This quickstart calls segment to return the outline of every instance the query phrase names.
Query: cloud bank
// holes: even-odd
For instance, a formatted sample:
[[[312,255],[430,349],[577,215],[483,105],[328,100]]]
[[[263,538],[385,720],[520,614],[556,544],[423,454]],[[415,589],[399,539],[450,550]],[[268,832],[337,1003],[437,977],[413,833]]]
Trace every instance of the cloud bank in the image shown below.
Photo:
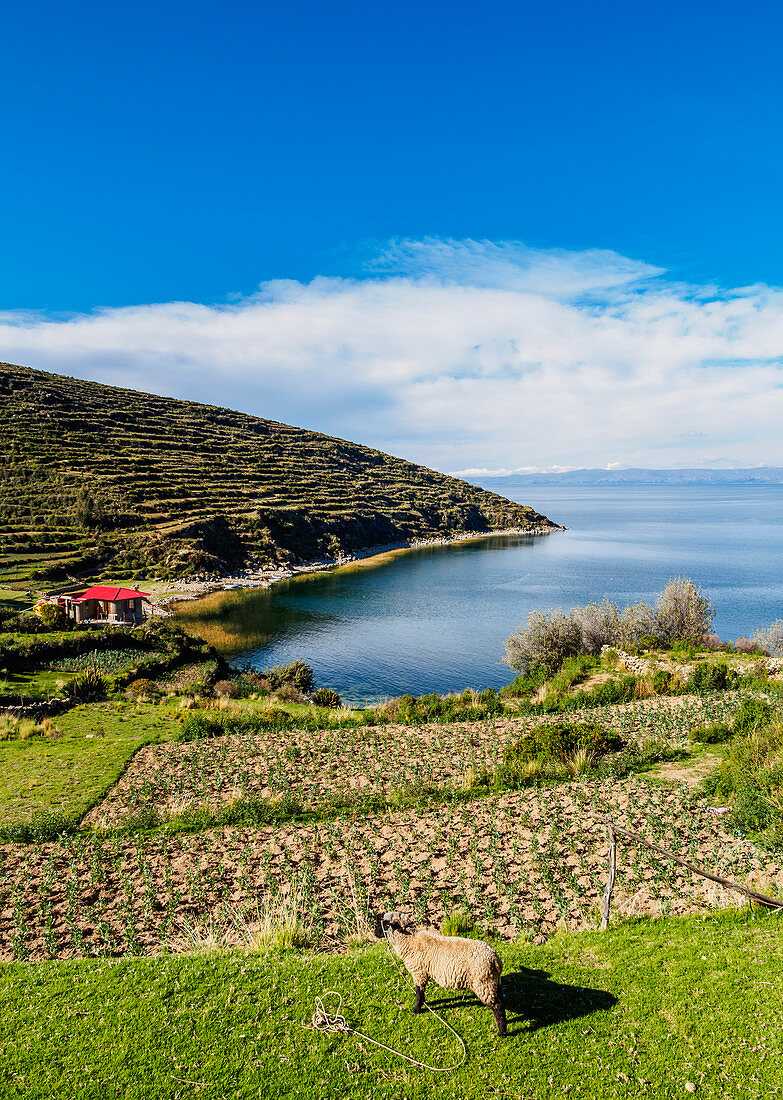
[[[0,358],[47,370],[231,407],[352,439],[446,470],[506,470],[584,466],[783,465],[783,290],[762,285],[731,289],[687,285],[673,281],[659,268],[600,249],[577,252],[535,250],[516,242],[392,241],[366,260],[362,277],[267,282],[253,296],[221,306],[179,302],[106,309],[64,318],[0,312]]]

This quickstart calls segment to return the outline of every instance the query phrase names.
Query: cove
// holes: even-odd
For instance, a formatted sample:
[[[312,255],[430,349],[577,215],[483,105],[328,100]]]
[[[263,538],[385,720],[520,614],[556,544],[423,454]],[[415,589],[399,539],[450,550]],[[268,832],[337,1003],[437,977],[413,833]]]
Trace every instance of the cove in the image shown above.
[[[536,609],[585,603],[608,595],[621,603],[653,599],[672,575],[685,574],[701,585],[717,607],[715,627],[723,638],[736,638],[783,616],[783,486],[623,487],[526,489],[520,499],[570,529],[542,537],[504,536],[393,553],[320,573],[300,575],[263,590],[234,590],[176,606],[178,620],[221,650],[233,663],[260,668],[301,657],[312,663],[318,685],[333,687],[349,702],[365,702],[405,693],[445,692],[506,684],[514,675],[503,662],[503,639]]]

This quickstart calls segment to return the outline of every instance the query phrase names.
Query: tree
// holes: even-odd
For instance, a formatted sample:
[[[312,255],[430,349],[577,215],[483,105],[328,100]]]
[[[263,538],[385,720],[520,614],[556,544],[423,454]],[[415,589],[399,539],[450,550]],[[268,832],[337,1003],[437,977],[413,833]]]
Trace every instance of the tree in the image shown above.
[[[67,619],[64,609],[61,605],[47,601],[40,601],[35,608],[36,613],[40,620],[48,627],[55,629],[67,625]]]

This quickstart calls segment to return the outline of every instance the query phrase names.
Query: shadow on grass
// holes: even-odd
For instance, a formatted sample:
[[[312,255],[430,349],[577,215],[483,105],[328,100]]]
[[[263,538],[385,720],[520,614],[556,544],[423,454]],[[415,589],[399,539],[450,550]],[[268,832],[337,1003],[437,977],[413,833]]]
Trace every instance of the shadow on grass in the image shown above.
[[[609,1009],[617,1003],[617,997],[603,990],[566,984],[550,980],[547,971],[522,969],[503,975],[502,983],[503,997],[508,1019],[509,1036],[527,1033],[549,1026]],[[471,992],[450,997],[439,996],[437,1000],[428,997],[430,1007],[437,1010],[460,1006],[483,1007]],[[488,1026],[492,1024],[492,1013],[486,1009]]]

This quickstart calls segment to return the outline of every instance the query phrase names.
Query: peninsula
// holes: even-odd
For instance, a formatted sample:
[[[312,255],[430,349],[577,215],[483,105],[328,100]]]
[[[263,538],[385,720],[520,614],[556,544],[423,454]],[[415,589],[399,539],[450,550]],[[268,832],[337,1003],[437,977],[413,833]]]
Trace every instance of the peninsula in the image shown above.
[[[559,526],[533,510],[464,481],[354,443],[228,409],[147,394],[2,363],[0,367],[0,403],[4,449],[0,462],[0,513],[3,517],[0,574],[7,586],[114,575],[170,579],[224,575],[244,568],[281,569],[317,560],[340,561],[375,549],[508,530],[542,534]]]

